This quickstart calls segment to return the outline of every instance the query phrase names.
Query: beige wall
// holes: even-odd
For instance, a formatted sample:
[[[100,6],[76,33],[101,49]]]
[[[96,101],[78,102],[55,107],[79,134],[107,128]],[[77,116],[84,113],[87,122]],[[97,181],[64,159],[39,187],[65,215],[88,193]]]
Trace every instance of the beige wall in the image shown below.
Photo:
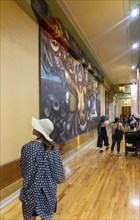
[[[1,66],[1,164],[4,164],[13,160],[18,159],[20,155],[21,146],[32,138],[32,130],[30,122],[31,120],[31,116],[39,117],[39,83],[38,44],[38,25],[27,15],[18,6],[14,1],[1,1],[1,56],[0,60]]]

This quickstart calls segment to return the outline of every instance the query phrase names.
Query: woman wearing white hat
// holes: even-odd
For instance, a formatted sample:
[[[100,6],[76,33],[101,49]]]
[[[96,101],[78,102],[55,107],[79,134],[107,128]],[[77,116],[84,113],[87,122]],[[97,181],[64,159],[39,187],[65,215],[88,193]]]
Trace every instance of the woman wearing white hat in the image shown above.
[[[56,211],[57,200],[56,199],[57,184],[63,182],[65,178],[64,170],[59,152],[59,149],[55,145],[53,141],[50,137],[50,135],[54,129],[52,122],[48,119],[42,119],[38,120],[32,117],[33,134],[37,137],[35,140],[31,141],[23,146],[21,152],[21,157],[20,162],[21,168],[21,172],[23,179],[23,186],[20,193],[20,199],[22,203],[22,209],[24,220],[35,220],[36,216],[40,216],[42,220],[51,220],[53,215]]]
[[[136,121],[136,128],[139,132],[140,128],[140,115],[136,114],[135,113],[134,117]]]

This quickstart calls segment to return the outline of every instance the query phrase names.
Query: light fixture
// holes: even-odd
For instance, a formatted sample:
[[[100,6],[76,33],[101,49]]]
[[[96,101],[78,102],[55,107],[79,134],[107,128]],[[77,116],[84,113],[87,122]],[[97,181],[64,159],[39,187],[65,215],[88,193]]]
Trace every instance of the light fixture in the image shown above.
[[[135,66],[130,67],[133,69],[135,69]]]
[[[131,16],[133,17],[137,17],[139,15],[140,11],[140,4],[136,4],[138,5],[131,11]]]
[[[119,86],[119,92],[125,92],[125,86]]]
[[[132,46],[132,49],[137,49],[139,45],[138,43],[134,43]]]
[[[124,104],[127,104],[127,100],[126,101],[125,99]]]
[[[138,8],[134,9],[133,9],[131,13],[132,18],[133,17],[136,17],[137,16],[139,11],[138,12]]]

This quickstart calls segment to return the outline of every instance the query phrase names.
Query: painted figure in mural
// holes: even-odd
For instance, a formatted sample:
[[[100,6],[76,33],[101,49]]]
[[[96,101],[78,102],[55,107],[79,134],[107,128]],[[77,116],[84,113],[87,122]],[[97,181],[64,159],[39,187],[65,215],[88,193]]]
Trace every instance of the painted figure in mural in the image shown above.
[[[97,102],[97,98],[99,90],[99,85],[97,81],[94,77],[89,74],[88,70],[83,68],[82,65],[73,59],[73,62],[71,62],[71,65],[67,65],[67,63],[69,59],[67,58],[65,66],[65,76],[67,83],[67,90],[71,97],[74,97],[76,103],[75,108],[75,112],[77,112],[75,116],[75,122],[77,122],[80,127],[80,131],[88,131],[92,129],[91,122],[93,125],[93,120],[97,118],[98,116],[97,111],[98,107]]]
[[[89,82],[87,87],[88,99],[87,106],[88,104],[89,114],[89,120],[92,121],[96,118],[98,117],[97,110],[97,98],[99,89],[98,86],[99,86],[97,80],[96,81],[94,77],[92,77]]]
[[[42,41],[45,43],[42,43],[41,52],[42,56],[41,57],[41,65],[42,65],[44,69],[46,74],[52,76],[54,74],[56,74],[55,67],[58,71],[59,70],[60,75],[62,70],[61,54],[61,50],[59,44],[53,39],[48,37],[47,31],[46,33],[44,30],[44,35],[42,35]]]
[[[57,185],[63,182],[65,178],[64,170],[58,147],[56,145],[53,141],[51,135],[54,129],[53,123],[48,119],[42,119],[38,120],[34,118],[32,118],[33,133],[36,137],[36,139],[31,141],[23,146],[21,152],[20,164],[21,166],[21,172],[23,179],[23,185],[20,192],[20,199],[22,203],[22,209],[23,215],[25,220],[35,220],[36,216],[40,216],[42,220],[52,220],[52,215],[56,212],[57,204],[56,194],[57,192]]]
[[[56,136],[55,141],[59,142],[66,141],[65,136],[65,128],[67,112],[66,99],[66,95],[65,80],[64,71],[62,66],[61,53],[61,49],[59,45],[56,41],[49,37],[48,33],[44,31],[43,31],[41,37],[42,35],[41,54],[42,54],[41,59],[41,117],[43,118],[48,117],[52,121],[55,126]]]
[[[83,74],[83,70],[82,66],[75,61],[74,64],[75,68],[73,69],[75,70],[72,79],[71,73],[67,67],[67,71],[65,68],[65,74],[66,80],[68,85],[74,89],[74,91],[72,90],[69,92],[73,93],[73,94],[77,100],[76,99],[77,103],[78,117],[77,119],[79,123],[80,127],[81,130],[84,131],[86,127],[87,122],[86,120],[87,116],[86,107],[86,88],[86,78],[85,80]]]
[[[100,153],[104,152],[103,151],[102,149],[103,145],[103,141],[104,142],[104,146],[106,146],[106,150],[110,149],[109,148],[109,145],[107,132],[106,127],[106,121],[105,123],[106,119],[106,116],[102,115],[101,118],[101,120],[99,122],[97,130],[98,130],[98,134],[97,147],[101,148],[100,149]]]

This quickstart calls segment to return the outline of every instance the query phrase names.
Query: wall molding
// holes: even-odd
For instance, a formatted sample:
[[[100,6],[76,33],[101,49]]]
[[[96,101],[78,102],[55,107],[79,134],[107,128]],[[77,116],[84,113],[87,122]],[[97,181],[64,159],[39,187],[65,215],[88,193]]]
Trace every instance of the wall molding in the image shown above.
[[[12,183],[21,178],[20,165],[20,160],[18,159],[16,160],[15,160],[6,164],[0,166],[0,177],[1,175],[0,189],[2,189]]]
[[[18,190],[12,194],[10,195],[6,198],[0,202],[0,209],[1,209],[5,206],[9,204],[11,202],[16,198],[18,197],[20,193],[20,189]]]

